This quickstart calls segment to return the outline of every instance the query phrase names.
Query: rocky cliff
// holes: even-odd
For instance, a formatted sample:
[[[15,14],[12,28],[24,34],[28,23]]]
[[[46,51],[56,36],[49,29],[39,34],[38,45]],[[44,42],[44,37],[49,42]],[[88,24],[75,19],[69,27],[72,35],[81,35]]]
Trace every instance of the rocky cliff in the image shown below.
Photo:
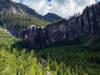
[[[68,20],[62,20],[58,22],[48,26],[44,28],[39,28],[34,26],[30,27],[22,32],[23,38],[27,40],[29,40],[34,43],[42,42],[43,44],[43,42],[48,43],[52,43],[57,41],[66,40],[71,40],[78,39],[83,36],[94,35],[98,34],[99,36],[100,32],[100,2],[96,4],[85,8],[82,14],[78,16],[74,16],[72,17]]]

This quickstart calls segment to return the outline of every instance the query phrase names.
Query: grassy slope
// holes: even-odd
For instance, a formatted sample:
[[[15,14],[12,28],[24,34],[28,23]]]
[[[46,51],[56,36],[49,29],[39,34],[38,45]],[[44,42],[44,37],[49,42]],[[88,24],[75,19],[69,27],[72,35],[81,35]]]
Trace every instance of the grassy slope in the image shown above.
[[[4,47],[9,48],[10,48],[10,47],[17,39],[13,36],[1,30],[0,31],[0,48]]]

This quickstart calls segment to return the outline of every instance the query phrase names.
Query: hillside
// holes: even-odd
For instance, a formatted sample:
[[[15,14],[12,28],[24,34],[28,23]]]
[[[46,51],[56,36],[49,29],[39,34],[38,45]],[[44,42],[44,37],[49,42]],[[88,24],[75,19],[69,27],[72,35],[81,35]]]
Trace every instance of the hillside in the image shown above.
[[[16,42],[14,41],[17,41],[17,39],[13,36],[12,35],[1,30],[0,31],[0,48],[5,47],[3,48],[9,49],[11,46],[12,45]]]
[[[37,26],[41,26],[39,27],[44,26],[45,26],[50,23],[39,19],[35,17],[33,17],[29,15],[24,15],[26,16],[12,13],[7,13],[5,14],[0,14],[0,24],[4,26],[2,27],[7,27],[5,28],[9,29],[9,27],[14,27],[15,26],[20,29],[22,28],[26,28],[31,25],[35,24]]]
[[[39,16],[39,14],[30,8],[26,6],[21,4],[15,3],[9,0],[10,1],[6,0],[4,1],[2,2],[1,0],[0,5],[1,3],[0,8],[0,25],[13,25],[18,27],[18,25],[22,27],[28,27],[30,25],[34,24],[38,26],[46,26],[49,22],[39,18],[39,17],[36,17],[37,14]],[[15,21],[16,19],[16,23]]]

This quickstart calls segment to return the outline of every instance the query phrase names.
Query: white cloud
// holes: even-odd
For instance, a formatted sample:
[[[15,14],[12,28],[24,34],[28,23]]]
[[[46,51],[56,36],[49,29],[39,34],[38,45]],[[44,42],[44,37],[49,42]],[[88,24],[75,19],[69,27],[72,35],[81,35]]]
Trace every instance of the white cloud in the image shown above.
[[[31,1],[27,0],[24,0],[23,3],[23,4],[27,5],[32,8],[36,10],[37,12],[42,8],[46,1],[47,0],[29,0]]]
[[[65,18],[75,14],[75,13],[81,13],[85,7],[92,4],[95,3],[95,0],[62,0],[62,1],[61,0],[55,0],[55,3],[53,4],[53,6],[54,7],[51,12],[55,12],[57,14]],[[58,1],[58,2],[57,1]],[[63,1],[63,2],[62,2]],[[61,4],[62,3],[62,4]]]
[[[18,3],[20,1],[18,0],[11,0]]]
[[[48,1],[47,0],[43,6],[42,6],[38,12],[43,15],[45,15],[51,11],[52,7],[52,3]]]
[[[57,15],[61,16],[65,18],[75,14],[75,13],[79,13],[80,12],[81,13],[86,6],[96,3],[96,1],[96,0],[57,0],[52,0],[51,5],[52,3],[52,6],[48,6],[48,4],[47,0],[24,0],[23,3],[24,4],[25,4],[34,9],[39,13],[45,15],[43,14],[47,14],[49,12],[59,14]],[[14,0],[15,2],[19,2],[19,0]],[[100,1],[100,0],[98,0],[97,1],[99,1]]]

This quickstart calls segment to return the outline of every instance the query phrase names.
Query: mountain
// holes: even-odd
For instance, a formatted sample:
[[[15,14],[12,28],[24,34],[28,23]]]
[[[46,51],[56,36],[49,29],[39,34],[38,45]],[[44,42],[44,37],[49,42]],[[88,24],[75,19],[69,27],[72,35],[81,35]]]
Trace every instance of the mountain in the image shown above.
[[[52,14],[53,16],[52,16],[53,18],[49,17],[49,16],[46,16],[47,17],[40,15],[34,9],[32,9],[25,5],[13,2],[11,0],[3,0],[3,1],[0,1],[0,11],[1,11],[1,13],[14,13],[14,14],[20,14],[20,15],[24,15],[25,16],[25,15],[31,15],[32,16],[46,21],[50,21],[51,22],[51,21],[58,20],[58,19],[62,19],[56,15],[54,15]],[[53,16],[54,16],[54,17]]]
[[[100,33],[100,2],[96,4],[88,7],[86,7],[81,15],[76,15],[67,20],[60,20],[60,21],[53,24],[51,24],[47,26],[44,28],[40,28],[34,27],[26,29],[23,33],[22,31],[22,34],[25,39],[30,41],[34,43],[40,42],[45,43],[43,42],[48,43],[53,43],[58,41],[67,40],[76,40],[74,39],[78,40],[82,37],[89,36],[99,35]],[[91,41],[93,41],[92,39]]]
[[[9,26],[13,25],[19,27],[23,27],[24,28],[34,24],[34,25],[41,26],[45,26],[49,24],[49,23],[53,21],[58,20],[58,18],[52,18],[39,15],[34,9],[32,9],[25,5],[13,2],[10,0],[2,0],[4,1],[0,1],[0,24],[3,25],[11,25]],[[59,17],[57,15],[53,16],[56,17],[56,16]],[[10,27],[8,26],[3,26],[5,27]],[[12,22],[15,21],[16,20],[16,22]],[[10,28],[6,28],[8,29]]]
[[[15,3],[9,0],[2,0],[4,1],[0,1],[0,24],[4,26],[5,28],[6,26],[8,30],[9,28],[8,27],[12,25],[12,26],[16,26],[18,28],[19,27],[23,27],[23,28],[33,24],[40,26],[47,26],[45,25],[49,24],[49,22],[44,20],[40,18],[38,18],[42,16],[40,15],[33,10],[26,6],[21,4]]]
[[[49,13],[47,14],[43,17],[47,18],[48,21],[54,21],[62,19],[63,18],[53,13]]]

